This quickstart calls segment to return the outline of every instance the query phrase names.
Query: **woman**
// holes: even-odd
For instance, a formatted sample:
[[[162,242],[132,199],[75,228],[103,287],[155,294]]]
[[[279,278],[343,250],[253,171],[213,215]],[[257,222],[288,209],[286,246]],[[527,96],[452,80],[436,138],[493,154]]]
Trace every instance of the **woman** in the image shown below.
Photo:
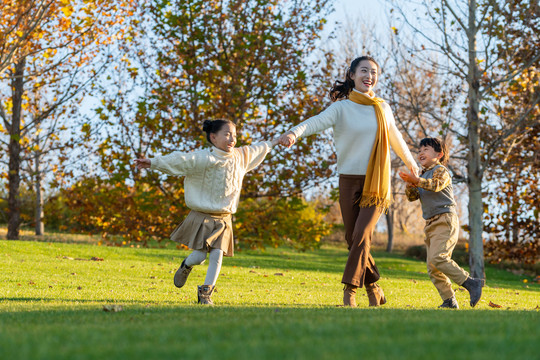
[[[357,288],[365,286],[368,295],[370,307],[385,304],[386,299],[382,290],[376,283],[380,276],[370,251],[372,234],[380,216],[388,207],[391,201],[390,182],[390,146],[412,172],[418,175],[418,168],[407,146],[398,130],[391,110],[388,104],[375,96],[373,89],[377,83],[381,68],[371,56],[362,56],[353,60],[346,74],[345,81],[336,81],[330,92],[330,98],[334,103],[318,115],[307,119],[279,137],[279,143],[290,148],[299,136],[308,136],[332,127],[337,156],[337,165],[339,174],[340,206],[346,232],[345,237],[348,245],[349,253],[342,280],[344,287],[343,305],[356,307],[355,295]]]

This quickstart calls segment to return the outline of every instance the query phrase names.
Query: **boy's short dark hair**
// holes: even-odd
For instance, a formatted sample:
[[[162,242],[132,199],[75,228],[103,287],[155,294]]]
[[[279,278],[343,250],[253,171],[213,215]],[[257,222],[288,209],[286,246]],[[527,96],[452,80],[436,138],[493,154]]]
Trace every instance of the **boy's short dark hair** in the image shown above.
[[[440,159],[440,163],[445,166],[448,161],[449,157],[448,149],[445,143],[442,139],[438,138],[434,138],[426,137],[420,141],[420,147],[424,146],[428,146],[432,147],[435,151],[443,154],[442,158]]]

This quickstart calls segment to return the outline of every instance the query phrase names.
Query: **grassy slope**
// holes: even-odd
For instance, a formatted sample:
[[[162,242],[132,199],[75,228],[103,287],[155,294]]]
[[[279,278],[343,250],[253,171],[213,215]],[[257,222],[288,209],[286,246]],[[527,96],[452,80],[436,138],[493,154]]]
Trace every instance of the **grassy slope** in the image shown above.
[[[457,295],[462,311],[437,310],[440,300],[425,271],[425,264],[384,253],[376,253],[376,260],[383,275],[381,282],[389,301],[383,308],[367,308],[367,298],[360,292],[358,309],[336,307],[341,301],[340,277],[347,250],[333,247],[310,253],[300,253],[279,249],[262,252],[244,252],[225,259],[214,300],[218,306],[211,308],[196,305],[196,286],[204,280],[206,266],[195,268],[185,287],[177,290],[172,284],[172,275],[187,252],[163,249],[136,249],[53,243],[0,241],[0,359],[164,359],[168,358],[239,359],[332,359],[370,357],[376,359],[456,359],[476,357],[480,359],[534,359],[539,353],[540,315],[538,311],[540,284],[522,283],[525,278],[495,269],[487,269],[488,282],[482,300],[475,309],[469,309],[467,292],[458,290]],[[123,311],[115,313],[102,311],[106,304],[123,305]],[[488,307],[490,301],[503,308]],[[104,261],[91,261],[92,257],[101,257]]]

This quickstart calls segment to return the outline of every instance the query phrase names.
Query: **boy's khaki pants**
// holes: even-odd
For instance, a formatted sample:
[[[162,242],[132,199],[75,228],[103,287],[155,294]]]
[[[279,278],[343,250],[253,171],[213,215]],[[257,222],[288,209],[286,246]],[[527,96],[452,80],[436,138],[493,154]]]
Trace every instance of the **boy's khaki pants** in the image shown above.
[[[464,270],[450,258],[458,240],[459,228],[459,220],[456,214],[452,213],[443,213],[426,220],[426,225],[424,229],[426,236],[425,242],[427,250],[427,270],[431,280],[437,289],[442,299],[445,300],[454,296],[450,280],[460,285],[469,277],[469,273]]]

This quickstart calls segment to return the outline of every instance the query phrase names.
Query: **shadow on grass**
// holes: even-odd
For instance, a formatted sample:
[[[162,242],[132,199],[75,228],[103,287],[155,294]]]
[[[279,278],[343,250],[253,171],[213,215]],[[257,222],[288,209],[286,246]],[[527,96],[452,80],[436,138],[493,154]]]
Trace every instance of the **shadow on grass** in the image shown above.
[[[188,306],[160,307],[136,305],[125,306],[123,312],[105,312],[97,304],[96,307],[78,310],[62,309],[0,313],[0,347],[7,358],[28,359],[196,359],[334,359],[357,358],[382,359],[497,359],[534,358],[537,354],[537,331],[540,321],[535,311],[475,311],[376,309],[358,309],[327,307],[304,307]]]

